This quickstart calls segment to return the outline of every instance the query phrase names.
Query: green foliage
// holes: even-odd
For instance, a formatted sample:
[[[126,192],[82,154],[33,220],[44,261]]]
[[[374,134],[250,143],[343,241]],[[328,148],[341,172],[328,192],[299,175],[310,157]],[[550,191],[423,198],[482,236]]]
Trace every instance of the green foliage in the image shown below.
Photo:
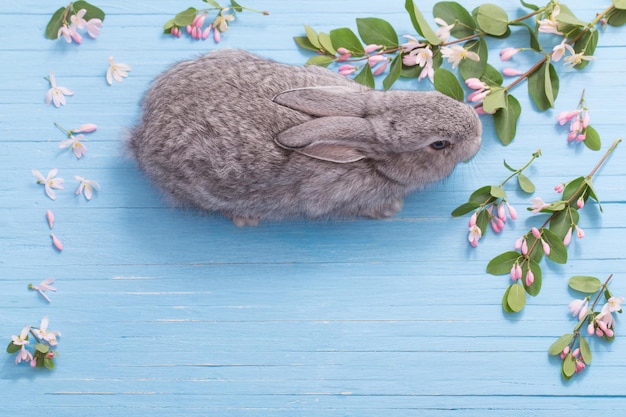
[[[401,75],[402,71],[402,56],[398,53],[393,59],[391,63],[389,72],[383,81],[383,86],[385,90],[389,89]]]
[[[509,20],[506,11],[499,6],[492,4],[483,4],[477,8],[476,16],[476,20],[481,29],[487,34],[495,36],[502,36],[507,33]]]
[[[553,65],[547,60],[540,68],[528,77],[528,89],[533,101],[539,110],[544,111],[554,106],[554,102],[558,94],[559,88],[559,78]]]
[[[574,337],[574,333],[567,333],[558,338],[549,348],[549,355],[559,355],[565,348],[567,346],[571,343]]]
[[[51,40],[55,40],[59,38],[59,31],[64,25],[71,26],[70,17],[83,9],[87,11],[83,17],[86,21],[95,18],[105,21],[105,13],[99,8],[85,1],[80,0],[69,4],[68,6],[57,9],[47,24],[45,31],[45,37]]]
[[[441,39],[439,39],[426,20],[420,11],[414,3],[413,0],[406,0],[405,7],[411,19],[413,25],[417,32],[422,36],[432,45],[437,45],[441,44]]]
[[[457,38],[462,38],[474,35],[477,28],[477,25],[474,19],[466,9],[458,3],[449,1],[443,1],[435,4],[433,8],[433,13],[434,17],[443,19],[447,24],[455,24],[451,31],[451,35]]]
[[[595,293],[601,289],[602,285],[601,281],[597,278],[592,276],[572,276],[568,282],[569,287],[577,291],[584,293],[591,294]]]
[[[434,86],[436,90],[446,95],[459,101],[463,101],[464,97],[464,92],[456,76],[451,72],[442,68],[440,68],[435,71],[434,76]]]
[[[505,307],[503,302],[503,306],[505,310],[510,310],[516,313],[521,311],[525,307],[526,301],[526,294],[524,289],[521,285],[517,284],[512,284],[509,288],[506,300],[507,307]]]
[[[338,28],[330,31],[330,37],[333,45],[335,49],[342,47],[352,52],[353,56],[361,56],[365,53],[364,48],[359,38],[355,35],[353,31],[348,28]]]
[[[368,65],[364,65],[362,70],[361,71],[354,79],[355,81],[360,83],[371,88],[375,88],[375,82],[373,74],[370,66]],[[332,36],[332,31],[331,34]]]
[[[529,194],[531,194],[535,192],[535,186],[531,180],[526,176],[525,175],[520,173],[518,176],[518,183],[521,189],[525,192]]]
[[[586,130],[586,137],[584,143],[588,148],[592,150],[597,151],[601,149],[601,142],[599,134],[596,129],[589,125]]]
[[[357,18],[356,21],[359,34],[362,40],[367,44],[374,44],[389,47],[398,47],[398,37],[392,25],[383,19],[375,18]]]
[[[499,275],[508,274],[515,263],[517,263],[522,257],[519,252],[513,251],[509,251],[501,254],[492,259],[488,264],[486,269],[489,274],[495,275]]]

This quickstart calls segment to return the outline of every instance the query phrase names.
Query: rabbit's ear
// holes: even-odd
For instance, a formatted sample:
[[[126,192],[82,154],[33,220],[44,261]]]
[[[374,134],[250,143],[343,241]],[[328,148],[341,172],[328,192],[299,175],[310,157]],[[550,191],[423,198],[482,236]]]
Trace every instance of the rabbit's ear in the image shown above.
[[[340,163],[349,163],[364,159],[369,152],[369,144],[376,138],[369,120],[357,117],[335,116],[317,118],[288,129],[278,134],[275,140],[278,145],[286,149],[290,149],[316,159]]]
[[[311,87],[288,90],[280,93],[273,97],[272,101],[283,106],[315,116],[319,117],[324,116],[365,116],[367,109],[366,102],[367,92],[354,87],[338,86],[329,86],[325,87]]]

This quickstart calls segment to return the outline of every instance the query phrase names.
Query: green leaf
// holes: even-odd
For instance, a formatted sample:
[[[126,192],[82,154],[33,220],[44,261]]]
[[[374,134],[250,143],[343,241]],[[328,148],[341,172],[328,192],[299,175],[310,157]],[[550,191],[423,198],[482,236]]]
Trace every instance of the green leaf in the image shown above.
[[[49,346],[45,344],[41,343],[37,343],[35,346],[35,349],[43,354],[44,354],[48,353],[49,349]]]
[[[544,240],[550,247],[550,253],[547,257],[554,262],[561,264],[565,264],[567,262],[568,256],[567,250],[561,238],[549,229],[543,229],[542,236]]]
[[[318,49],[321,49],[322,47],[317,33],[314,29],[309,26],[305,24],[304,26],[306,35],[307,38],[312,45]]]
[[[73,9],[76,13],[82,9],[84,9],[87,11],[83,17],[85,20],[89,20],[95,18],[99,19],[104,21],[105,17],[105,13],[99,8],[85,1],[77,1],[73,3]]]
[[[318,38],[319,42],[324,50],[333,55],[336,55],[336,51],[332,43],[332,41],[329,35],[323,32],[318,33]]]
[[[203,0],[204,2],[209,4],[214,7],[218,9],[221,9],[222,7],[216,1],[212,0]]]
[[[486,64],[482,75],[479,79],[484,82],[490,86],[501,86],[504,80],[502,75],[500,71],[499,71],[490,64]]]
[[[551,63],[545,62],[542,67],[528,77],[528,90],[535,104],[540,111],[544,111],[551,107],[558,94],[559,88],[559,80],[556,71]],[[549,82],[550,88],[549,92],[546,89]],[[550,99],[546,96],[550,92]]]
[[[549,355],[559,355],[563,350],[567,346],[572,342],[574,335],[573,333],[567,333],[558,338],[549,348]]]
[[[306,36],[299,36],[297,37],[293,37],[294,40],[298,46],[304,49],[310,50],[312,51],[319,52],[319,49],[317,48],[312,44],[311,43]]]
[[[532,10],[535,11],[539,10],[539,6],[537,6],[533,4],[528,3],[523,0],[520,0],[520,1],[523,6]]]
[[[550,230],[562,240],[563,240],[569,229],[574,225],[578,223],[579,215],[576,209],[570,209],[568,210],[562,210],[555,214],[550,223]]]
[[[501,275],[510,273],[513,266],[522,256],[519,252],[513,251],[508,251],[497,256],[491,260],[488,264],[486,269],[489,274],[496,275]]]
[[[442,93],[447,96],[462,102],[464,99],[464,92],[456,76],[451,72],[442,68],[440,68],[435,71],[434,76],[434,89]]]
[[[589,56],[593,56],[597,45],[599,36],[597,30],[593,30],[591,31],[587,31],[573,46],[573,47],[577,54],[583,52],[583,54]],[[574,66],[575,69],[583,69],[588,65],[590,61],[586,60],[582,60],[582,62]]]
[[[494,198],[506,199],[507,196],[505,191],[502,186],[491,186],[490,193]]]
[[[175,24],[180,27],[185,27],[189,24],[190,26],[197,14],[197,9],[191,7],[177,14],[174,18]]]
[[[235,10],[237,12],[241,13],[243,11],[243,7],[234,0],[231,0],[231,5]]]
[[[514,168],[509,165],[506,161],[507,160],[504,160],[504,164],[505,168],[512,172],[517,172],[517,169]]]
[[[581,176],[569,182],[565,187],[562,196],[563,200],[577,200],[580,196],[582,190],[578,190],[585,180],[585,178]]]
[[[481,78],[485,71],[487,65],[488,53],[487,43],[482,35],[479,40],[472,40],[465,43],[464,48],[470,51],[477,53],[479,57],[479,61],[475,61],[470,59],[463,59],[459,64],[459,72],[462,78],[465,80],[469,78]]]
[[[542,47],[539,41],[537,34],[533,28],[529,25],[527,23],[521,22],[510,22],[510,25],[515,26],[521,26],[526,28],[529,34],[529,43],[531,48],[536,51],[541,51]]]
[[[521,311],[524,307],[526,303],[526,293],[522,285],[517,284],[513,284],[510,288],[507,298],[508,305],[513,312],[517,312]]]
[[[542,284],[542,271],[537,261],[530,259],[529,262],[525,263],[522,269],[523,276],[522,280],[524,288],[527,293],[532,296],[537,296],[541,290]],[[527,273],[529,269],[533,272],[534,280],[530,286],[526,286],[525,279]]]
[[[576,368],[576,361],[571,352],[564,358],[562,366],[562,370],[563,376],[567,379],[571,378],[575,372]]]
[[[398,47],[398,37],[395,30],[391,24],[384,20],[379,18],[357,18],[356,21],[359,34],[362,40],[367,44],[372,44],[395,47]]]
[[[589,125],[586,130],[586,137],[584,143],[588,148],[592,150],[597,151],[601,149],[601,142],[600,137],[597,131],[593,127]]]
[[[451,35],[458,39],[461,38],[473,35],[477,26],[476,23],[470,14],[463,6],[456,2],[448,1],[443,1],[435,4],[433,8],[433,13],[434,17],[443,19],[446,23],[451,24],[457,23],[451,30]]]
[[[164,24],[163,29],[163,30],[165,34],[169,34],[171,33],[171,29],[176,26],[175,21],[174,19],[170,19]]]
[[[625,10],[626,10],[626,0],[612,0],[612,4],[614,5],[616,9]]]
[[[362,70],[361,71],[353,80],[371,88],[375,88],[375,82],[373,74],[370,66],[368,65],[364,65]]]
[[[471,194],[469,198],[469,202],[481,204],[485,204],[489,202],[492,198],[491,193],[491,185],[487,185],[489,186],[484,186],[478,189]]]
[[[569,7],[564,4],[559,3],[560,13],[556,16],[555,20],[558,22],[563,24],[567,26],[584,27],[588,24],[582,21],[576,17]],[[564,28],[565,31],[568,32],[572,29],[570,28]]]
[[[585,182],[588,186],[587,190],[588,196],[597,202],[599,206],[601,212],[604,212],[603,211],[599,198],[598,198],[592,183],[592,178],[588,177],[590,178],[585,178]]]
[[[568,282],[569,287],[575,290],[583,293],[592,294],[600,290],[602,286],[602,282],[598,278],[590,276],[572,276]]]
[[[348,28],[339,28],[337,29],[331,30],[330,35],[331,40],[333,45],[335,49],[342,47],[352,52],[353,55],[358,56],[362,56],[364,53],[364,49],[362,43],[354,33],[353,31]]]
[[[535,192],[535,187],[533,183],[528,177],[521,173],[519,174],[518,175],[518,183],[521,189],[525,192],[529,194],[531,194]]]
[[[616,27],[622,26],[622,25],[626,24],[626,10],[615,10],[614,12],[610,13],[607,22],[610,25]]]
[[[6,352],[10,354],[13,354],[17,352],[21,349],[21,346],[17,345],[16,345],[11,341],[8,345],[6,349]]]
[[[326,67],[327,66],[335,61],[335,58],[327,55],[317,55],[308,59],[304,66],[313,65],[314,65]]]
[[[66,9],[66,7],[61,7],[55,12],[46,27],[45,33],[45,37],[48,39],[54,40],[58,39],[59,35],[59,31],[63,25],[64,21],[64,17]]]
[[[484,4],[478,7],[476,20],[481,29],[482,29],[488,34],[495,36],[501,36],[506,34],[508,30],[508,16],[505,10],[494,4]]]
[[[413,25],[417,32],[427,40],[427,42],[433,45],[438,45],[442,42],[432,29],[418,8],[414,3],[413,0],[406,0],[405,7],[411,19]]]
[[[494,113],[496,110],[507,107],[507,101],[506,96],[507,92],[506,89],[498,87],[492,87],[491,92],[487,95],[483,101],[483,109],[488,113]]]
[[[521,114],[521,106],[517,99],[511,95],[507,93],[507,105],[503,108],[499,109],[494,115],[494,120],[496,131],[501,142],[505,145],[509,145],[516,135],[517,122]],[[518,180],[519,182],[519,175]]]
[[[590,349],[589,345],[586,339],[581,335],[579,337],[580,353],[584,362],[588,365],[591,364],[592,360],[592,353]]]
[[[54,362],[52,359],[46,358],[44,360],[44,365],[47,369],[52,370],[54,369]]]
[[[383,89],[387,90],[394,84],[401,75],[402,71],[402,54],[397,54],[391,62],[390,69],[388,74],[383,81]]]
[[[459,206],[452,211],[451,216],[455,217],[459,217],[464,215],[480,207],[480,205],[475,203],[469,202],[468,202]]]
[[[480,229],[483,235],[485,234],[489,223],[489,215],[487,211],[488,210],[481,210],[478,215],[477,217],[476,224]]]
[[[513,313],[516,312],[512,310],[508,303],[508,297],[511,289],[514,284],[509,286],[503,295],[502,302],[502,306],[506,313]]]

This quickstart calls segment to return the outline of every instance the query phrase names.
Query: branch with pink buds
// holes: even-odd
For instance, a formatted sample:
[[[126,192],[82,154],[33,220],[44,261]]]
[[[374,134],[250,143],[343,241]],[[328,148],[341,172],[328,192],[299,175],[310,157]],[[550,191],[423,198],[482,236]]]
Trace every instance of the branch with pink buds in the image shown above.
[[[541,289],[542,279],[542,271],[539,263],[544,255],[553,262],[564,264],[568,261],[567,247],[570,243],[574,230],[578,238],[584,238],[584,231],[578,226],[579,218],[579,211],[585,207],[585,203],[590,199],[596,201],[602,211],[598,197],[592,183],[592,178],[620,142],[621,138],[615,141],[602,158],[587,176],[576,178],[568,182],[556,186],[555,190],[560,193],[562,198],[551,203],[546,203],[539,197],[533,198],[533,204],[528,210],[535,214],[546,213],[551,215],[538,227],[533,227],[516,241],[514,246],[515,250],[502,253],[491,260],[487,266],[487,272],[493,275],[509,274],[513,282],[504,293],[502,304],[504,310],[511,313],[521,311],[526,303],[526,293],[532,296],[538,295]]]
[[[549,348],[549,354],[554,356],[559,355],[562,361],[562,376],[566,379],[570,379],[574,374],[582,372],[592,361],[592,353],[588,342],[580,331],[586,323],[587,334],[591,337],[595,336],[609,342],[613,341],[615,336],[614,330],[615,320],[612,313],[622,313],[621,305],[624,301],[624,297],[615,297],[607,286],[614,275],[610,275],[603,284],[597,277],[587,276],[574,276],[569,279],[569,287],[573,290],[586,294],[585,298],[573,300],[568,307],[573,317],[577,317],[579,321],[571,333],[566,333],[556,340]],[[599,312],[594,310],[603,294],[606,302]],[[590,308],[589,302],[595,293],[595,298]]]
[[[518,169],[513,168],[504,160],[504,166],[513,173],[498,185],[490,185],[479,188],[470,195],[469,201],[461,205],[451,212],[452,217],[462,216],[474,210],[468,223],[469,231],[468,240],[473,247],[477,246],[480,239],[485,235],[489,224],[495,233],[500,233],[503,229],[507,220],[507,211],[512,220],[517,220],[517,213],[514,207],[509,204],[507,200],[507,194],[503,187],[510,180],[516,177],[521,190],[527,193],[534,193],[535,187],[531,180],[522,172],[533,163],[533,161],[541,155],[541,151],[537,150],[532,157],[522,168]]]
[[[183,33],[183,28],[190,35],[192,39],[201,40],[206,40],[213,32],[213,38],[216,44],[220,42],[222,34],[229,29],[229,23],[235,20],[236,14],[246,10],[269,16],[269,12],[256,10],[242,6],[234,0],[230,0],[230,6],[221,6],[217,1],[211,0],[201,0],[211,5],[211,8],[203,9],[198,9],[191,7],[175,15],[175,17],[166,22],[163,27],[164,33],[180,38]],[[213,11],[217,11],[216,17],[211,22],[207,21],[207,16]]]
[[[45,37],[52,40],[63,38],[68,43],[72,43],[81,44],[83,37],[79,31],[84,29],[91,38],[96,38],[99,34],[105,18],[105,13],[99,8],[83,0],[70,2],[68,6],[57,9],[46,26]]]

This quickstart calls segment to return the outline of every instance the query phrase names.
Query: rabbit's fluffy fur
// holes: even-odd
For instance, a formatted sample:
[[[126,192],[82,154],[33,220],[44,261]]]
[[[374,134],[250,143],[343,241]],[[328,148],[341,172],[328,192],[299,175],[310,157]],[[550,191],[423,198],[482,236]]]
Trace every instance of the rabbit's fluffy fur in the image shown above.
[[[400,210],[403,198],[407,193],[447,176],[459,161],[470,159],[478,150],[481,140],[481,124],[473,108],[436,92],[372,90],[324,68],[292,66],[271,61],[240,50],[219,50],[190,61],[178,63],[156,78],[143,100],[143,116],[131,133],[129,148],[141,168],[168,196],[173,203],[223,213],[239,225],[253,225],[264,219],[277,220],[296,217],[322,218],[344,216],[388,217]]]

